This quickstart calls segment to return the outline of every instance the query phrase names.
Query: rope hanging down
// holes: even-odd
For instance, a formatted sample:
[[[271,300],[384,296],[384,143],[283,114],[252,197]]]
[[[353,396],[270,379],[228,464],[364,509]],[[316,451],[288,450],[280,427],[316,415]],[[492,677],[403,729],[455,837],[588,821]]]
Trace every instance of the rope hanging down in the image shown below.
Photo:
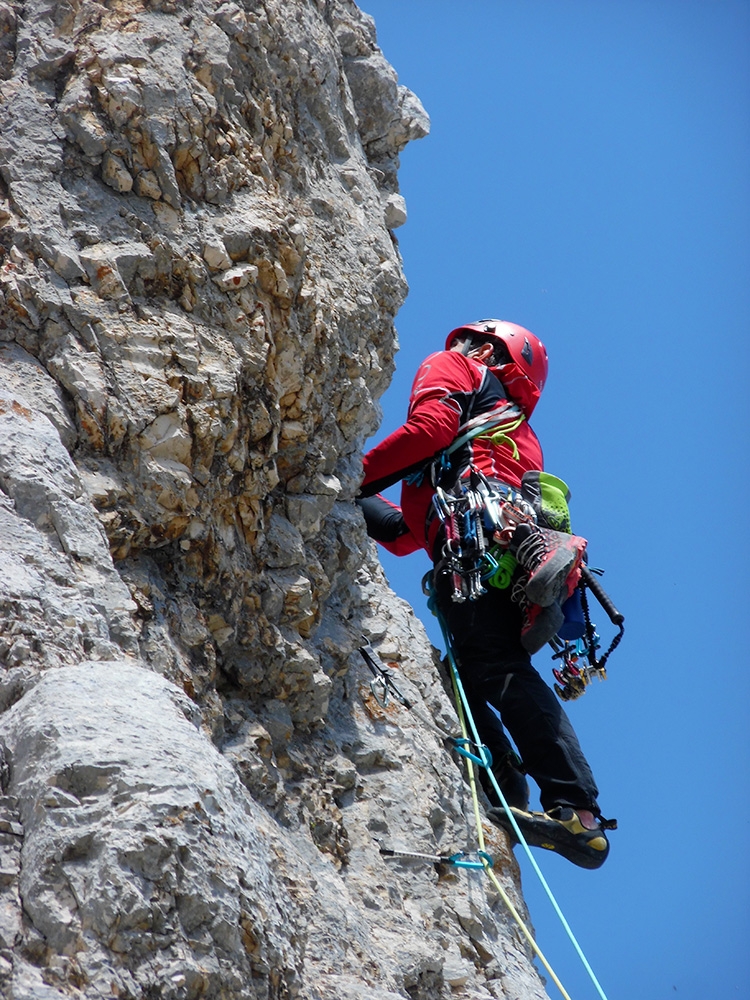
[[[487,749],[470,739],[462,704],[454,679],[454,692],[463,736],[460,740],[441,734],[453,742],[455,751],[467,757],[467,767],[477,833],[478,849],[476,853],[477,861],[470,861],[464,851],[445,856],[380,847],[382,857],[398,860],[412,860],[461,868],[484,870],[534,953],[539,959],[565,1000],[572,1000],[534,938],[530,930],[492,869],[493,859],[486,850],[477,785],[472,759],[485,768],[491,765],[491,757]],[[408,708],[412,707],[395,686],[389,671],[383,668],[370,644],[364,644],[359,650],[374,676],[371,686],[374,697],[378,698],[377,689],[387,692],[395,690],[397,699]],[[479,752],[475,754],[466,748],[473,747]]]
[[[428,608],[438,620],[445,643],[456,705],[464,741],[469,741],[472,735],[478,749],[489,780],[509,819],[519,843],[523,848],[552,906],[594,986],[601,1000],[608,1000],[595,974],[537,863],[512,813],[491,769],[491,760],[480,739],[460,678],[447,625],[437,606],[432,589],[432,574],[428,573],[423,580],[423,589],[428,598]],[[486,867],[487,873],[540,960],[549,973],[565,1000],[570,1000],[569,995],[550,966],[498,881],[493,871]],[[485,844],[474,767],[469,754],[464,754],[467,760],[467,769],[474,807],[479,847],[483,852]]]
[[[493,859],[486,849],[479,795],[474,764],[484,767],[503,806],[509,814],[519,841],[524,847],[539,878],[555,910],[594,983],[602,1000],[607,1000],[592,970],[549,888],[520,831],[491,770],[492,759],[489,750],[481,743],[457,670],[445,622],[437,611],[434,600],[428,594],[430,611],[438,618],[447,648],[454,694],[461,730],[461,738],[450,738],[455,751],[466,758],[468,776],[477,835],[476,862],[462,851],[446,856],[379,847],[384,858],[419,861],[468,869],[483,869],[486,873],[525,939],[559,990],[564,1000],[572,999],[534,938],[533,934],[493,871]],[[376,689],[393,693],[400,702],[410,709],[412,705],[397,688],[388,669],[384,668],[370,645],[365,643],[359,650],[374,676],[373,693],[377,699]]]

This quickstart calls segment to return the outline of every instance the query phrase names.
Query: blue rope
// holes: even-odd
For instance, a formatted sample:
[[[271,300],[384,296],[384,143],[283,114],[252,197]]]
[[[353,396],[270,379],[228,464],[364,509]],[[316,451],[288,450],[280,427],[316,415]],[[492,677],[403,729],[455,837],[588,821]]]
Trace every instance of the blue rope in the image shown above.
[[[431,582],[427,582],[432,574],[427,574],[424,581],[423,588],[428,598],[428,608],[438,620],[446,647],[448,660],[454,684],[458,692],[477,747],[483,760],[477,759],[480,764],[485,767],[490,781],[508,817],[516,835],[526,854],[569,939],[572,944],[601,999],[608,1000],[598,980],[533,855],[529,846],[524,837],[491,769],[491,757],[487,760],[488,750],[482,745],[459,674],[447,625],[437,606]]]

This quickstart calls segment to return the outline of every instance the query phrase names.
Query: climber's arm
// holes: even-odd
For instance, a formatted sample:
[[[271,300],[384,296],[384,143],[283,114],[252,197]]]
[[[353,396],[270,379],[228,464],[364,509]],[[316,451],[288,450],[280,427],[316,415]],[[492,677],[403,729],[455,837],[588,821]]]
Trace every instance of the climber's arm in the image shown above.
[[[404,556],[416,551],[422,547],[409,530],[404,520],[400,507],[380,496],[359,498],[356,502],[363,512],[365,519],[368,535],[396,556]]]
[[[476,374],[464,356],[454,352],[439,352],[430,356],[418,369],[413,386],[409,412],[406,422],[364,456],[364,478],[361,490],[361,496],[370,496],[383,490],[421,468],[425,463],[451,444],[455,438],[462,419],[465,403],[475,389]]]

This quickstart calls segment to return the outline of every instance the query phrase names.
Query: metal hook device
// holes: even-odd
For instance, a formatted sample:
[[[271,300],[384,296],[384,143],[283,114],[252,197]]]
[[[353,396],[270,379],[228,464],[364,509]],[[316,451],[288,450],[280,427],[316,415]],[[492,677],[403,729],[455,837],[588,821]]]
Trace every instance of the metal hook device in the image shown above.
[[[492,868],[494,863],[492,856],[481,850],[475,852],[475,856],[481,860],[471,860],[470,855],[462,851],[456,852],[451,855],[436,855],[424,853],[404,851],[380,847],[380,853],[383,857],[398,860],[408,860],[421,861],[434,864],[449,865],[457,868],[472,869],[479,869]]]
[[[392,673],[388,667],[384,666],[370,644],[369,644],[363,636],[364,644],[358,649],[373,674],[373,680],[370,684],[371,691],[376,700],[382,707],[386,707],[389,693],[408,709],[412,709],[412,704],[400,690],[393,679]],[[382,697],[376,693],[379,687],[382,691]]]

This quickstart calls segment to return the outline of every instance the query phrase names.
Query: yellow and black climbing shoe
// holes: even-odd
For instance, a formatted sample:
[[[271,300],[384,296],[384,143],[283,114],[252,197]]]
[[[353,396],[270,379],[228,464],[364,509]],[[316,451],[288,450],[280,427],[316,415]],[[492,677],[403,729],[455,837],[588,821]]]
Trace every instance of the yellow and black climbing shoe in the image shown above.
[[[529,845],[556,852],[578,866],[589,869],[599,868],[607,858],[609,851],[609,843],[603,827],[597,822],[593,830],[584,825],[578,813],[570,807],[557,806],[545,813],[523,811],[511,806],[511,811],[521,833]],[[487,814],[491,821],[506,830],[514,841],[518,842],[512,823],[503,808],[492,808]]]

